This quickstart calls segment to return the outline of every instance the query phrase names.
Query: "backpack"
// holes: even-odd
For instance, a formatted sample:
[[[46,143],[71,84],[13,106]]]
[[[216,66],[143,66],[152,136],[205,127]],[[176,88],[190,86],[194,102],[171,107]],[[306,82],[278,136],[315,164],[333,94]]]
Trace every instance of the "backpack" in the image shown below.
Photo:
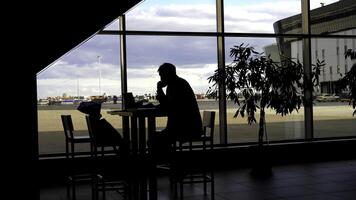
[[[96,137],[98,143],[101,144],[106,145],[119,146],[122,144],[123,140],[121,134],[105,119],[103,118],[98,121],[97,131],[95,131],[96,133],[95,137]]]

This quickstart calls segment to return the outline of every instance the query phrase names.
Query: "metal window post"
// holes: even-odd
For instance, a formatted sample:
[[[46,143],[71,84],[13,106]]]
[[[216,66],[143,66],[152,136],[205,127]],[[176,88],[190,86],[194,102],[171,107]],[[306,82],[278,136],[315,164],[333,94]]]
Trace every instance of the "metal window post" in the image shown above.
[[[120,36],[120,59],[121,79],[121,99],[122,109],[125,109],[125,103],[123,98],[123,94],[127,93],[127,61],[126,40],[126,24],[125,15],[123,15],[119,17],[119,21],[120,23],[119,30],[123,32]],[[128,142],[130,137],[129,132],[129,118],[127,117],[122,117],[123,138]]]
[[[301,0],[302,12],[302,30],[303,34],[309,35],[305,38],[303,38],[303,55],[304,77],[304,88],[305,92],[304,94],[305,100],[304,109],[305,131],[305,139],[310,140],[314,138],[313,131],[313,118],[312,95],[312,91],[313,87],[311,78],[312,78],[311,48],[311,44],[310,21],[310,0]]]
[[[217,41],[217,52],[218,68],[224,70],[225,62],[225,51],[224,30],[224,4],[223,0],[216,0],[217,32],[218,32]],[[226,144],[228,143],[227,138],[227,122],[226,117],[227,119],[226,112],[226,87],[225,85],[220,83],[219,86],[219,112],[220,134],[220,143],[222,144]]]
[[[123,15],[119,17],[120,24],[119,29],[121,32],[122,30],[122,34],[120,34],[120,59],[121,77],[121,92],[122,94],[127,93],[127,60],[126,41],[126,30],[125,15]],[[125,103],[121,104],[124,105],[124,104]]]

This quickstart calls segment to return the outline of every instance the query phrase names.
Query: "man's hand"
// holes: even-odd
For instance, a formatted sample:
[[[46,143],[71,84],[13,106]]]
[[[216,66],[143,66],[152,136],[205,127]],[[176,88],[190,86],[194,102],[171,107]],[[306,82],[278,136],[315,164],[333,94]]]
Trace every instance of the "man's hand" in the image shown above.
[[[156,98],[161,104],[162,102],[160,101],[164,101],[165,95],[162,89],[164,87],[168,85],[166,83],[162,81],[158,81],[157,84],[157,93]]]
[[[167,86],[167,84],[161,81],[158,81],[157,84],[157,89],[161,89],[166,86]]]

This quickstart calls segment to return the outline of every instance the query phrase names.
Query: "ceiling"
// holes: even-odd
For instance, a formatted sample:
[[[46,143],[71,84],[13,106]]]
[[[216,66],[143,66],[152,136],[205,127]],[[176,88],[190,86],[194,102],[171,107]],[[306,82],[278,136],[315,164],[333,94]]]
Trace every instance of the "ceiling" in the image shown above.
[[[53,0],[51,1],[26,3],[29,5],[23,5],[25,9],[21,9],[21,17],[16,20],[15,24],[21,28],[17,35],[18,40],[25,42],[20,46],[24,46],[18,51],[23,51],[26,65],[26,68],[32,70],[30,71],[36,73],[44,68],[88,38],[134,6],[142,0],[105,0],[101,1],[65,0]]]

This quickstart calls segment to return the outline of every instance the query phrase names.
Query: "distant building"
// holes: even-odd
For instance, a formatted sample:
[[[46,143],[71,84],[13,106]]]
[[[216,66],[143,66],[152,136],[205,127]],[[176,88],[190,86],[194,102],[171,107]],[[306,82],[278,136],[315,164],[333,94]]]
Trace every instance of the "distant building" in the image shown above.
[[[270,56],[271,59],[276,62],[280,62],[280,56],[278,47],[276,43],[273,44],[269,45],[268,45],[263,48],[266,56]]]
[[[89,97],[90,99],[90,101],[100,102],[103,103],[101,102],[106,102],[107,100],[107,96],[103,95],[93,95]]]
[[[336,81],[342,77],[350,69],[353,64],[349,58],[346,60],[344,54],[347,49],[356,49],[356,39],[340,38],[327,38],[311,38],[311,45],[312,63],[316,63],[317,59],[325,61],[326,65],[322,70],[320,76],[320,87],[318,92],[323,93],[337,93],[339,92],[336,86]],[[356,36],[356,0],[340,0],[340,1],[311,10],[310,14],[311,18],[311,34],[332,35],[352,35]],[[277,46],[280,53],[286,56],[300,60],[302,63],[303,57],[303,53],[302,40],[299,38],[284,38],[282,37],[277,39]],[[274,27],[275,33],[292,34],[302,33],[301,15],[299,14],[278,21],[274,23]]]
[[[196,99],[205,99],[205,94],[195,94]]]

